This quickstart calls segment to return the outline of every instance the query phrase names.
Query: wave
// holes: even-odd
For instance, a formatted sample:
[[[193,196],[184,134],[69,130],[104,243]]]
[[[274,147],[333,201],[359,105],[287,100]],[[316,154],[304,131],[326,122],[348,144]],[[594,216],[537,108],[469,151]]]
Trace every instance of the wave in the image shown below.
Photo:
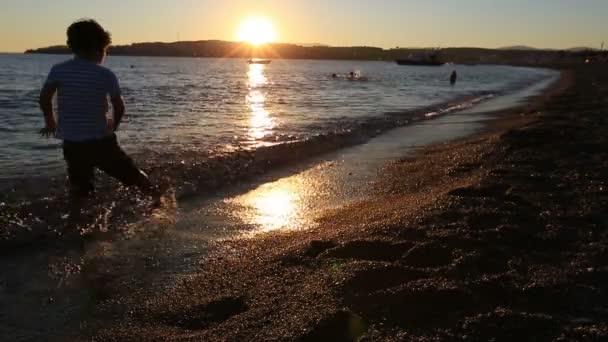
[[[164,169],[173,175],[174,181],[178,184],[183,182],[189,185],[178,189],[183,196],[194,195],[199,191],[223,186],[225,184],[239,181],[272,168],[283,166],[368,141],[372,138],[395,128],[433,119],[472,108],[491,99],[504,98],[506,107],[518,105],[516,98],[524,99],[538,91],[536,84],[543,84],[543,89],[551,83],[540,82],[536,82],[526,82],[526,87],[493,92],[480,91],[467,96],[439,104],[411,110],[388,112],[381,116],[349,121],[338,120],[332,124],[325,123],[324,128],[335,127],[332,131],[305,138],[298,139],[292,135],[264,139],[277,142],[250,150],[236,150],[220,156],[212,156],[204,160],[196,160],[182,171],[179,166],[175,169]],[[178,153],[167,158],[171,160],[185,160]],[[544,80],[552,83],[557,78]],[[180,165],[187,165],[191,162],[186,161]]]
[[[250,149],[244,147],[223,153],[204,157],[191,151],[164,153],[157,153],[152,156],[150,152],[139,155],[137,159],[148,160],[148,170],[155,176],[170,180],[177,186],[178,198],[195,196],[199,193],[219,188],[227,184],[241,181],[274,168],[298,162],[343,148],[363,143],[376,136],[395,128],[434,118],[465,109],[495,96],[495,94],[483,93],[428,107],[407,111],[387,113],[383,116],[343,125],[331,132],[323,133],[307,138],[298,139],[292,135],[269,137],[265,139],[269,144]]]

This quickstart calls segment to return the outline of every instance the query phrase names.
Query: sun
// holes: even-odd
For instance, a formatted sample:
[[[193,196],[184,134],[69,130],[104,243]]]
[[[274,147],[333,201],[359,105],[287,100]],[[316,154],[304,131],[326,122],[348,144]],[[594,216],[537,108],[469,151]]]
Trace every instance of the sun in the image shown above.
[[[246,42],[255,45],[259,45],[276,41],[277,35],[271,22],[265,18],[253,17],[243,21],[238,30],[237,39],[240,41]]]

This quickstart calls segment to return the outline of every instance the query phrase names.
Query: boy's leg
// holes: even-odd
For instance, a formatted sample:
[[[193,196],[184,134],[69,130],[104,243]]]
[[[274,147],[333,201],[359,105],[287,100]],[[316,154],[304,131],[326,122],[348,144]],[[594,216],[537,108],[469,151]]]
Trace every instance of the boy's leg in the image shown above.
[[[86,147],[86,143],[82,143],[64,142],[63,147],[64,156],[67,166],[68,179],[70,184],[69,193],[69,211],[70,221],[75,222],[79,220],[86,199],[94,190],[94,168],[89,159],[90,153]]]
[[[153,185],[146,174],[138,168],[133,161],[122,149],[118,144],[115,134],[111,137],[103,140],[99,146],[99,152],[95,164],[99,169],[118,180],[125,185],[130,186],[136,186],[144,193],[151,196],[159,196],[158,190]]]

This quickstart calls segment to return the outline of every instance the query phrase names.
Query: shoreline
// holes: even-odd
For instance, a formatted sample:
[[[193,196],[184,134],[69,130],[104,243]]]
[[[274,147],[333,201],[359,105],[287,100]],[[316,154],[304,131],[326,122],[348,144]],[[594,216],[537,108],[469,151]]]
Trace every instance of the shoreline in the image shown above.
[[[360,144],[393,129],[440,117],[477,104],[479,100],[487,99],[487,95],[480,94],[463,97],[424,107],[397,113],[388,113],[384,116],[371,119],[346,131],[323,134],[309,139],[263,147],[256,150],[239,150],[223,155],[213,156],[197,151],[185,151],[169,155],[151,153],[146,154],[134,153],[135,161],[142,161],[140,166],[158,183],[171,184],[177,201],[198,197],[205,193],[212,193],[226,187],[244,182],[294,161],[298,163],[336,151],[343,148]],[[63,175],[59,174],[49,178],[43,177],[39,180],[26,179],[13,182],[5,188],[0,198],[0,222],[4,227],[0,233],[0,246],[4,252],[29,246],[40,247],[39,243],[54,245],[61,238],[54,232],[66,224],[62,214],[66,209],[67,198],[65,193],[66,181]],[[116,231],[117,235],[130,233],[122,230],[128,225],[147,218],[149,214],[149,203],[136,192],[132,199],[131,192],[102,175],[99,180],[95,202],[87,214],[89,218],[84,231],[99,230]],[[428,113],[440,113],[431,117]],[[40,190],[43,183],[45,190]]]
[[[254,239],[227,241],[201,265],[201,271],[165,294],[135,296],[117,293],[110,297],[125,308],[120,320],[103,320],[103,309],[90,317],[90,333],[103,340],[157,339],[194,340],[284,339],[293,340],[436,340],[487,339],[598,340],[608,337],[608,311],[605,306],[608,268],[606,256],[608,245],[605,209],[608,185],[605,172],[607,120],[601,114],[608,106],[604,99],[608,91],[608,72],[589,66],[573,66],[553,93],[540,96],[535,106],[504,113],[484,134],[423,148],[420,152],[390,164],[379,182],[376,197],[331,212],[319,221],[319,227],[308,231],[270,234]]]

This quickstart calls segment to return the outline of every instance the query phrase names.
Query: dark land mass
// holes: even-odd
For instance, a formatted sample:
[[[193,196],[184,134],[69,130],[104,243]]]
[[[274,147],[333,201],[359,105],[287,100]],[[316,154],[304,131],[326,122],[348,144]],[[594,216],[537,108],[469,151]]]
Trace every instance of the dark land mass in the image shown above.
[[[522,45],[513,45],[515,46],[510,46],[499,48],[499,50],[523,50],[527,51],[540,50],[538,49],[533,47]]]
[[[168,292],[142,294],[113,287],[111,283],[99,284],[103,295],[88,326],[96,341],[164,340],[179,341],[258,341],[281,340],[314,341],[604,341],[608,339],[608,168],[608,68],[579,64],[564,72],[561,84],[548,96],[539,97],[529,108],[506,112],[483,134],[459,141],[427,147],[417,155],[391,163],[378,181],[376,195],[370,199],[332,212],[319,220],[320,227],[306,231],[269,234],[257,239],[228,241],[200,265],[200,272]]]
[[[514,64],[528,64],[565,63],[593,58],[604,60],[608,57],[608,52],[594,50],[574,52],[570,51],[509,49],[457,48],[448,48],[437,50],[418,48],[403,48],[385,49],[374,47],[350,47],[306,46],[275,43],[257,47],[244,43],[211,40],[206,41],[188,41],[168,43],[157,42],[112,46],[109,51],[110,55],[126,56],[201,57],[232,58],[253,58],[251,57],[279,59],[364,60],[379,60],[392,61],[398,59],[406,58],[411,55],[423,55],[433,52],[439,52],[439,56],[442,61],[463,64],[495,64],[499,63]],[[25,53],[70,54],[70,50],[65,46],[54,46],[26,51]]]

